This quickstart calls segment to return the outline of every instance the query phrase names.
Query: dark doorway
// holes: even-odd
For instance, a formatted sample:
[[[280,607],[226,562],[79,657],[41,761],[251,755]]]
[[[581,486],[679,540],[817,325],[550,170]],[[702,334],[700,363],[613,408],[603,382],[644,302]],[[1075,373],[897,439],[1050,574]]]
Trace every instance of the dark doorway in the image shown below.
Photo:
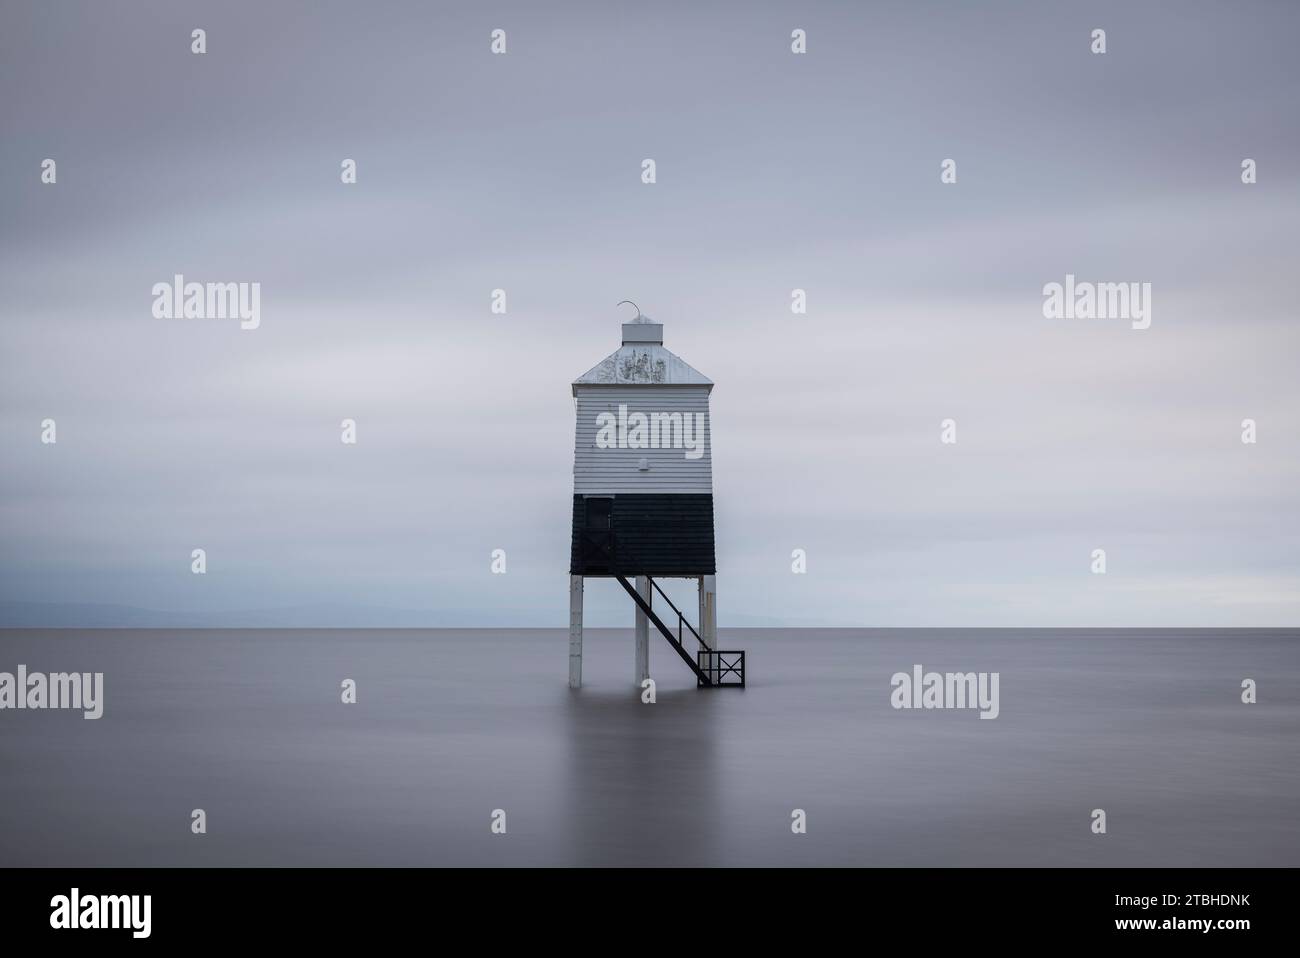
[[[612,497],[588,497],[585,501],[584,546],[584,558],[587,574],[608,574],[613,572],[614,541],[612,526]]]

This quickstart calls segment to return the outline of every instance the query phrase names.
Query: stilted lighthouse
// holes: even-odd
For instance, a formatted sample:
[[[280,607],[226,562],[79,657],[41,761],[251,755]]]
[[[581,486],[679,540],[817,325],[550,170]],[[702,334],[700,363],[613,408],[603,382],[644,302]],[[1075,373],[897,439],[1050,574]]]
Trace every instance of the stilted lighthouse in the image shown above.
[[[572,383],[576,416],[570,584],[569,685],[581,687],[582,671],[584,578],[613,577],[629,595],[635,616],[634,676],[638,685],[649,677],[650,628],[654,628],[694,673],[699,687],[744,686],[744,652],[717,649],[716,582],[709,399],[713,382],[663,346],[663,327],[638,311],[635,319],[623,324],[620,347]],[[656,579],[686,578],[698,581],[697,626],[668,598]]]

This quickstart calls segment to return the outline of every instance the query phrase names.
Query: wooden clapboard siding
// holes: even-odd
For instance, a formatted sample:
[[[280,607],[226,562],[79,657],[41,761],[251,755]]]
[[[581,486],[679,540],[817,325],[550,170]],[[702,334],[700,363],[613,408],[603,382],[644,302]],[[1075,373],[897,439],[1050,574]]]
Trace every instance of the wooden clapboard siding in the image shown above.
[[[629,493],[682,493],[711,494],[711,427],[708,414],[709,386],[591,386],[581,385],[574,388],[576,411],[574,478],[574,494]],[[704,423],[703,454],[699,459],[688,459],[684,448],[639,449],[633,448],[599,448],[596,443],[598,415],[608,412],[617,416],[620,404],[626,404],[628,412],[680,414],[695,423],[695,414],[702,414]],[[647,460],[650,469],[641,472],[639,465],[642,458]]]
[[[712,494],[660,493],[656,494],[617,494],[612,497],[611,519],[620,570],[627,574],[642,574],[666,576],[695,576],[716,574],[715,560]],[[570,575],[605,574],[589,571],[583,561],[581,538],[586,518],[585,495],[575,494],[573,498],[573,526]]]

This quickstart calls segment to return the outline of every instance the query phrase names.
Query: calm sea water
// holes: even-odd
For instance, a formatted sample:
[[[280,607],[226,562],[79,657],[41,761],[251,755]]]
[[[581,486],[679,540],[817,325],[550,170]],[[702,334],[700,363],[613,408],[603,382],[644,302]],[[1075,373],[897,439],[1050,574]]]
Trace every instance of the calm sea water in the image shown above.
[[[652,635],[652,672],[659,685],[657,704],[642,705],[634,685],[631,630],[589,630],[583,690],[567,689],[567,633],[561,630],[298,631],[23,631],[0,632],[0,671],[104,671],[106,710],[98,722],[72,712],[0,711],[0,865],[1122,865],[1300,865],[1300,630],[724,630],[724,647],[748,649],[748,689],[703,691],[665,643]],[[890,707],[890,677],[918,662],[930,671],[1000,671],[1000,717],[981,721],[975,711],[897,711]],[[1258,681],[1258,705],[1240,703],[1240,682]],[[1092,809],[1106,809],[1108,834],[1090,833]],[[340,682],[356,680],[358,704],[340,703]],[[207,812],[208,834],[191,835],[190,812]],[[807,811],[807,835],[790,833],[794,808]],[[489,831],[494,808],[506,810],[506,835]]]

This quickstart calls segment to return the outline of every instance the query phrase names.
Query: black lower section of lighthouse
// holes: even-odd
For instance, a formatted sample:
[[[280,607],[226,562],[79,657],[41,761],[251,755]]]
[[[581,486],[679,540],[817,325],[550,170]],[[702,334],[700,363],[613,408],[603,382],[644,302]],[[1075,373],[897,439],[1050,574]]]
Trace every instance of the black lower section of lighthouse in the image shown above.
[[[672,577],[693,577],[716,574],[712,494],[637,494],[611,495],[573,495],[573,529],[570,574],[590,577],[611,576],[615,574]]]

